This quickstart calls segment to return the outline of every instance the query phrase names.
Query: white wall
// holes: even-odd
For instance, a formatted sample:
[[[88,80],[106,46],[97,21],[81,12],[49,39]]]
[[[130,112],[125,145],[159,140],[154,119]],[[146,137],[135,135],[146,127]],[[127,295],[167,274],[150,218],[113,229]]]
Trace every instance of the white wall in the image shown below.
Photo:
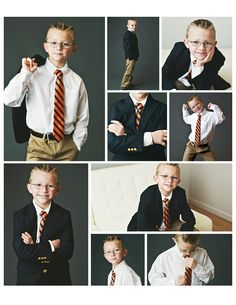
[[[231,164],[200,164],[189,164],[189,199],[192,203],[209,211],[217,215],[230,221],[232,221],[232,168]]]
[[[232,17],[204,17],[202,16],[198,17],[168,17],[162,18],[162,49],[168,49],[172,48],[175,42],[179,41],[183,41],[186,31],[187,26],[194,20],[202,18],[210,20],[214,25],[216,29],[216,35],[217,45],[219,49],[224,48],[232,48]]]

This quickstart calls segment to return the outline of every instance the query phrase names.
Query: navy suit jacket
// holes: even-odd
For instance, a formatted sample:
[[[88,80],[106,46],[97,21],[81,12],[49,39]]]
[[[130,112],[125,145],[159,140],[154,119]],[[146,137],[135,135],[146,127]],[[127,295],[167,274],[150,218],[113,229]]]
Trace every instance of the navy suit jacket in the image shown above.
[[[172,50],[163,66],[162,71],[162,89],[166,90],[170,90],[176,87],[174,82],[183,75],[188,72],[190,64],[190,53],[188,49],[183,42],[176,42]],[[194,78],[188,81],[193,85],[194,89],[199,90],[209,90],[213,84],[215,90],[224,90],[230,87],[231,85],[221,78],[217,73],[224,64],[225,58],[219,50],[215,47],[215,52],[213,56],[212,60],[204,65],[204,69],[201,74]]]
[[[49,213],[47,217],[43,232],[40,239],[40,243],[35,243],[32,245],[25,245],[21,237],[22,232],[28,232],[35,242],[36,238],[37,222],[37,217],[35,208],[32,202],[18,211],[14,213],[14,231],[13,244],[14,250],[18,258],[17,269],[17,285],[71,285],[71,281],[69,269],[69,264],[68,260],[72,257],[74,244],[73,232],[70,212],[69,212],[55,203],[52,203]],[[52,252],[49,241],[47,240],[54,240],[56,239],[60,239],[60,248]]]
[[[166,129],[167,125],[167,114],[166,105],[156,100],[149,94],[143,111],[141,117],[139,128],[140,129],[136,130],[135,123],[135,108],[132,100],[130,96],[113,104],[110,110],[108,121],[110,125],[111,120],[116,120],[123,124],[125,129],[126,135],[122,136],[116,136],[113,132],[108,132],[108,148],[111,153],[113,153],[113,160],[126,161],[136,161],[157,160],[162,161],[166,160],[165,149],[162,145],[156,144],[145,147],[143,143],[144,133],[153,131]]]
[[[138,211],[132,218],[128,226],[128,231],[158,231],[163,221],[163,205],[160,191],[157,184],[150,186],[141,194],[139,206]],[[170,201],[170,223],[173,224],[177,220],[179,220],[180,214],[184,223],[181,227],[180,231],[192,231],[194,227],[195,223],[195,218],[187,202],[185,192],[181,187],[177,186],[173,191],[172,197]]]
[[[137,37],[135,33],[128,30],[127,30],[124,35],[123,38],[123,45],[125,53],[125,57],[126,59],[135,60],[137,61],[139,56],[138,41]]]

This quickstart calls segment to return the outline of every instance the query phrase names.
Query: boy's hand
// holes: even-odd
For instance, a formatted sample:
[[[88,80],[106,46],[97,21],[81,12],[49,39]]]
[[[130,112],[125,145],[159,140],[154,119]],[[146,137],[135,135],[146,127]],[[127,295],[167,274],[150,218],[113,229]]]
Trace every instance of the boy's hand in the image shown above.
[[[215,51],[215,44],[207,55],[203,60],[196,60],[196,64],[195,65],[196,67],[200,67],[207,63],[208,61],[209,63],[212,59]]]
[[[25,232],[21,234],[21,238],[22,238],[24,243],[27,244],[34,244],[34,242],[31,236],[28,232]]]
[[[29,58],[30,57],[26,58],[22,58],[22,68],[23,68],[28,71],[32,73],[34,73],[37,69],[37,63],[36,63],[34,58]]]
[[[125,130],[123,125],[119,121],[113,120],[112,119],[111,124],[108,125],[108,131],[113,133],[117,136],[121,136],[125,135]]]
[[[183,104],[182,106],[182,110],[187,110],[188,109],[188,105],[187,104]]]
[[[210,109],[211,110],[214,105],[213,103],[209,103],[208,105],[208,109]]]
[[[55,239],[57,240],[53,240],[51,241],[55,249],[55,250],[60,248],[60,239]]]
[[[167,130],[159,130],[157,131],[151,132],[151,133],[153,144],[159,144],[163,146],[166,146],[167,136]]]
[[[184,275],[180,275],[176,277],[175,280],[175,285],[180,286],[180,285],[184,285],[185,283],[185,276]]]
[[[190,257],[186,257],[184,260],[184,263],[185,267],[190,267],[188,268],[195,269],[197,266],[197,262],[194,258]]]

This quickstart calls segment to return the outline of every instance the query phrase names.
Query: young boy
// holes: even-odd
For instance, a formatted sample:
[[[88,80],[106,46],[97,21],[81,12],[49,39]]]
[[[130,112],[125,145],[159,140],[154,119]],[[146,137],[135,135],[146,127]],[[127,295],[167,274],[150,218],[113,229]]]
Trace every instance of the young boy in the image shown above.
[[[4,93],[4,103],[9,106],[14,107],[20,107],[25,96],[27,113],[26,118],[26,122],[31,131],[31,135],[28,143],[27,156],[27,161],[52,160],[76,160],[78,153],[85,142],[87,137],[87,128],[89,117],[87,92],[82,79],[68,67],[67,60],[76,52],[77,48],[75,44],[75,33],[73,28],[60,22],[50,26],[47,32],[44,44],[44,49],[48,53],[48,57],[44,65],[38,67],[34,58],[22,58],[22,70],[11,80]]]
[[[175,246],[167,250],[159,255],[154,262],[148,275],[148,278],[151,285],[187,285],[185,286],[194,285],[201,285],[208,284],[208,282],[214,278],[214,266],[209,257],[206,250],[202,248],[198,247],[200,236],[196,234],[197,235],[185,234],[176,234],[173,239]]]
[[[104,251],[104,256],[107,261],[112,264],[112,269],[108,276],[108,286],[129,285],[142,285],[140,278],[135,272],[132,268],[127,265],[124,259],[129,251],[124,247],[122,239],[116,236],[108,236],[104,241],[103,247]]]
[[[27,205],[18,211],[14,213],[14,230],[13,247],[18,258],[17,271],[17,285],[71,285],[71,281],[68,260],[72,257],[74,244],[73,231],[70,213],[60,206],[56,204],[53,200],[59,191],[58,178],[56,168],[45,164],[36,166],[32,169],[27,187],[33,198],[32,202]]]
[[[223,90],[229,88],[231,85],[221,78],[218,74],[218,72],[223,65],[225,60],[225,58],[217,48],[216,33],[214,25],[208,20],[200,19],[191,22],[187,28],[186,34],[184,42],[177,42],[168,57],[162,69],[162,89],[167,90],[171,90],[175,89],[180,90],[205,90],[214,89]]]
[[[166,128],[167,124],[167,116],[166,105],[156,100],[148,92],[132,92],[125,98],[113,104],[109,112],[109,116],[108,120],[109,124],[108,129],[108,148],[111,153],[113,153],[112,161],[152,161],[156,160],[161,161],[166,161],[165,151],[167,136],[167,132]]]
[[[133,77],[132,76],[135,66],[139,56],[138,41],[137,37],[135,33],[137,25],[137,21],[136,20],[132,18],[133,19],[128,19],[127,24],[127,30],[124,35],[123,38],[123,46],[125,54],[126,64],[125,71],[121,82],[120,89],[122,90],[137,89],[132,82]]]
[[[173,230],[190,231],[194,230],[195,218],[189,206],[188,205],[184,189],[178,186],[180,182],[180,169],[178,164],[174,163],[159,163],[156,170],[156,174],[154,177],[155,184],[148,187],[141,195],[138,210],[132,218],[128,226],[128,231],[166,231]],[[180,216],[181,216],[183,222],[178,221]]]
[[[198,96],[194,95],[189,98],[182,108],[184,122],[191,125],[191,132],[189,136],[189,142],[187,143],[185,151],[183,157],[183,161],[193,161],[199,153],[201,155],[204,161],[215,161],[216,159],[214,154],[211,150],[209,145],[213,138],[215,130],[215,126],[222,123],[224,121],[225,117],[219,106],[210,102],[207,108],[213,111],[206,111],[203,100]],[[188,106],[193,112],[193,114],[189,115]]]

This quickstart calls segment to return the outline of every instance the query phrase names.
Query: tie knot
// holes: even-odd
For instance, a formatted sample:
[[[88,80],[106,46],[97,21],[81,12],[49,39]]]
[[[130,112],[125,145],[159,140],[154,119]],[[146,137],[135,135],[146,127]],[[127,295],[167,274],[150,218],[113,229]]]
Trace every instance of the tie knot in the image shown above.
[[[63,74],[63,72],[61,70],[57,69],[57,71],[56,69],[54,73],[57,77],[61,77]]]
[[[137,108],[137,110],[141,110],[143,108],[143,104],[142,103],[138,103],[138,105],[137,103],[135,107]]]
[[[40,212],[40,216],[43,218],[46,218],[47,216],[47,212],[43,210]]]
[[[169,199],[167,198],[166,197],[163,201],[163,202],[165,205],[169,205]]]

